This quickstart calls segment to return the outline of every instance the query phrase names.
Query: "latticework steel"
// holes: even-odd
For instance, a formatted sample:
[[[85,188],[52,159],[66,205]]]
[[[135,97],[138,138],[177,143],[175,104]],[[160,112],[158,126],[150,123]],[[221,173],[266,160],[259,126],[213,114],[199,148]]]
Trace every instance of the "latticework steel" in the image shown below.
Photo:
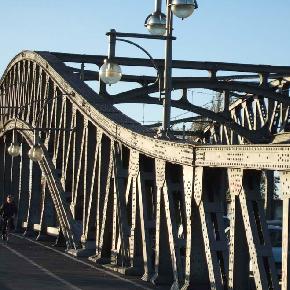
[[[54,53],[24,51],[15,57],[8,66],[0,82],[1,129],[0,134],[0,195],[2,199],[8,194],[14,194],[18,205],[17,229],[25,229],[26,234],[37,233],[39,239],[51,234],[64,238],[71,253],[77,255],[90,255],[90,259],[129,274],[139,275],[142,279],[156,283],[168,283],[174,289],[250,289],[251,282],[256,289],[279,289],[277,270],[274,262],[266,220],[271,203],[274,171],[280,171],[283,196],[283,237],[282,290],[288,289],[288,252],[290,164],[290,147],[284,137],[282,144],[270,144],[275,138],[276,133],[287,131],[289,107],[288,78],[290,68],[217,63],[173,62],[175,67],[188,68],[211,71],[209,78],[173,78],[174,89],[205,88],[224,93],[227,109],[219,114],[189,103],[185,98],[171,102],[173,106],[191,111],[217,122],[200,136],[200,142],[214,143],[218,145],[199,145],[179,140],[165,140],[154,138],[154,132],[121,113],[111,104],[123,102],[161,103],[147,94],[158,91],[158,85],[154,84],[154,77],[125,76],[124,81],[147,82],[145,86],[111,97],[102,84],[98,94],[83,81],[96,78],[96,73],[86,71],[81,72],[66,66],[64,62],[94,63],[100,65],[103,60],[101,56],[82,56]],[[37,163],[30,161],[26,153],[33,142],[33,129],[56,128],[40,132],[45,159]],[[260,77],[260,82],[241,82],[241,75],[236,78],[216,76],[218,71],[248,72]],[[20,157],[12,157],[6,152],[12,138],[13,130],[21,141],[22,152]],[[267,173],[266,199],[268,207],[265,213],[260,187],[262,173]],[[150,66],[149,62],[141,59],[119,59],[119,64]],[[230,218],[229,244],[226,237],[224,219],[226,213]],[[241,99],[230,105],[228,96],[236,95]],[[76,128],[73,130],[55,130],[61,128]],[[161,67],[163,61],[156,61]],[[230,209],[227,213],[227,202]]]

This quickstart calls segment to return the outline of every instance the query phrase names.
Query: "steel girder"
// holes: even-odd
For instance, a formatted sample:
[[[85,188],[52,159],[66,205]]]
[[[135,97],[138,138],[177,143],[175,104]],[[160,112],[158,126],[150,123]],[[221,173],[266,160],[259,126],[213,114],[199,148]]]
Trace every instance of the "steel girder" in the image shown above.
[[[43,235],[60,225],[66,239],[80,240],[82,247],[70,253],[88,255],[96,262],[110,264],[112,269],[120,269],[126,274],[140,275],[144,280],[156,283],[169,283],[173,289],[250,289],[249,262],[252,262],[253,279],[257,289],[278,289],[278,285],[260,189],[261,171],[278,171],[282,173],[283,204],[286,214],[289,209],[289,192],[290,181],[288,177],[290,145],[198,146],[184,142],[154,139],[152,131],[124,115],[91,89],[57,58],[49,53],[35,53],[26,51],[15,57],[9,65],[0,81],[1,99],[0,167],[1,171],[0,182],[1,193],[19,192],[20,213],[18,223],[35,230],[40,230]],[[67,128],[76,127],[76,131],[45,131],[41,135],[46,158],[40,164],[41,173],[38,167],[27,160],[23,149],[21,157],[11,158],[6,153],[7,145],[11,140],[11,129],[23,126],[35,126],[37,118],[41,127]],[[283,220],[283,259],[282,290],[288,289],[288,213]],[[223,217],[226,211],[225,205],[228,195],[231,214],[230,247],[226,238]],[[26,140],[22,145],[26,150],[32,139],[31,132],[19,130]],[[42,192],[41,199],[34,193]],[[70,210],[65,205],[65,201],[70,203]],[[83,234],[77,236],[77,227]]]
[[[283,131],[288,122],[288,118],[282,111],[288,110],[289,100],[288,94],[282,91],[288,87],[288,79],[290,68],[283,66],[273,66],[215,62],[180,61],[180,59],[173,62],[173,68],[192,70],[193,72],[200,71],[208,71],[210,77],[173,77],[172,82],[172,87],[176,90],[180,89],[184,90],[198,88],[212,90],[218,92],[224,92],[229,96],[226,98],[236,97],[242,100],[248,99],[240,109],[236,105],[235,110],[229,110],[226,103],[229,100],[224,100],[225,107],[223,112],[217,113],[195,105],[190,103],[186,95],[183,94],[181,100],[172,100],[172,106],[184,110],[195,113],[204,118],[212,120],[216,123],[211,125],[197,141],[205,143],[223,144],[256,143],[272,143],[275,133]],[[160,84],[153,84],[157,78],[153,76],[144,76],[124,75],[122,80],[126,82],[134,82],[139,83],[143,87],[121,92],[115,95],[110,95],[106,90],[103,84],[99,94],[113,104],[126,103],[141,103],[162,105],[162,99],[151,96],[150,94],[158,92]],[[103,63],[104,56],[81,55],[61,53],[52,53],[64,62],[77,63],[93,63],[99,66]],[[152,66],[149,60],[144,59],[116,57],[116,61],[121,65],[128,66]],[[69,68],[75,73],[82,76],[83,80],[94,80],[98,79],[98,73],[90,71],[82,71],[76,68]],[[263,112],[255,109],[256,103],[250,101],[251,97],[258,98],[264,103]],[[155,61],[160,70],[163,70],[164,61],[159,59]],[[236,72],[241,73],[238,75],[227,75],[232,72]],[[246,116],[240,113],[246,110]],[[247,109],[244,108],[247,102]],[[254,109],[250,109],[252,105]]]

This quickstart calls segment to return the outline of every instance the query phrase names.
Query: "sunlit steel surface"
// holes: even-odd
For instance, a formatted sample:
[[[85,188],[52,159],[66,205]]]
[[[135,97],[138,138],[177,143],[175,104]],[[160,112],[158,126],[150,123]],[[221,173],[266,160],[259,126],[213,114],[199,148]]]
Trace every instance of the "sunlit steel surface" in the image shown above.
[[[175,139],[170,141],[154,138],[155,132],[123,114],[112,105],[121,102],[139,102],[160,104],[160,100],[149,95],[159,89],[152,76],[124,76],[123,81],[142,83],[143,79],[147,85],[110,96],[103,84],[97,94],[86,84],[96,72],[83,71],[82,80],[79,72],[63,62],[95,63],[101,66],[105,57],[24,51],[15,57],[8,66],[0,82],[1,131],[0,136],[0,188],[1,198],[10,193],[15,195],[18,207],[17,229],[24,228],[26,233],[35,232],[42,238],[49,234],[65,240],[70,253],[89,256],[95,263],[109,264],[111,268],[127,274],[139,275],[143,280],[172,285],[172,289],[250,289],[250,283],[257,289],[279,289],[277,270],[266,220],[272,218],[270,210],[273,203],[274,172],[280,173],[283,204],[282,238],[282,290],[288,289],[288,251],[290,167],[290,147],[287,133],[289,116],[289,67],[277,67],[221,63],[173,61],[173,67],[209,71],[209,77],[173,78],[173,89],[204,88],[224,92],[226,108],[223,112],[217,113],[190,103],[185,96],[171,105],[191,111],[216,122],[199,137],[201,144]],[[13,130],[17,130],[17,139],[21,144],[22,152],[26,152],[34,143],[33,128],[36,118],[42,128],[76,128],[75,132],[62,130],[45,131],[40,134],[44,159],[34,164],[25,153],[18,157],[11,157],[6,150],[12,140]],[[150,60],[125,58],[116,58],[121,65],[152,66]],[[225,214],[230,221],[230,233],[228,241],[225,230]],[[220,71],[240,73],[235,76],[221,76]],[[228,97],[242,95],[233,103],[227,102]],[[156,60],[157,64],[162,68],[163,60]],[[261,184],[264,184],[264,196],[261,195]],[[47,98],[54,99],[43,107]],[[52,98],[62,93],[63,98]],[[22,113],[16,111],[23,105]]]

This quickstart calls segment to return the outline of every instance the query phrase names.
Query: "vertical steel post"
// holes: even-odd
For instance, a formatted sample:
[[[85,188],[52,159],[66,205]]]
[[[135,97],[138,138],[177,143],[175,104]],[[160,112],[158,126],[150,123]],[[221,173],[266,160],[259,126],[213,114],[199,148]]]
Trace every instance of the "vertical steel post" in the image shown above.
[[[183,140],[185,140],[185,124],[183,124]]]
[[[84,81],[84,70],[85,66],[83,62],[81,65],[80,79],[80,80]]]
[[[110,31],[111,33],[109,35],[109,39],[108,56],[108,60],[110,60],[114,58],[115,56],[116,39],[116,31],[115,29],[111,29]]]
[[[228,112],[229,111],[230,101],[230,92],[228,90],[224,90],[223,94],[224,98],[224,107],[223,111],[225,112]]]
[[[104,64],[105,63],[109,62],[113,60],[115,56],[116,38],[116,30],[114,29],[112,29],[110,30],[109,39],[108,54],[108,58],[104,60]],[[104,83],[101,79],[99,74],[99,94],[104,95],[108,94],[107,93],[106,88],[106,83]]]
[[[155,0],[155,12],[161,12],[161,10],[162,0]]]
[[[172,19],[171,4],[171,0],[167,0],[166,25],[166,38],[167,36],[165,48],[164,79],[164,91],[165,95],[163,101],[163,117],[162,132],[162,136],[168,136],[169,127],[170,123],[171,103],[172,78]]]
[[[282,273],[281,290],[288,290],[290,287],[290,278],[289,280],[290,272],[290,268],[289,263],[290,265],[289,244],[289,231],[290,217],[289,213],[290,205],[290,197],[289,190],[290,172],[288,171],[284,171],[281,175],[281,185],[283,205],[283,216],[282,221],[283,219],[282,230],[283,228],[282,235]]]
[[[4,142],[4,138],[3,137],[0,141],[0,203],[2,204],[4,201],[4,196],[5,172],[5,151],[6,147]]]

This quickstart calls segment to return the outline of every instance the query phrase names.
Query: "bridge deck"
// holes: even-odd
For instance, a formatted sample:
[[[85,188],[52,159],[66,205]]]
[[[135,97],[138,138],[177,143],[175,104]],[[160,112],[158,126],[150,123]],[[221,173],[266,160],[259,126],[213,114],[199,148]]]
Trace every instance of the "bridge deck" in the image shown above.
[[[27,239],[17,235],[13,235],[9,241],[7,246],[0,242],[0,290],[23,290],[25,289],[36,290],[40,289],[45,290],[91,290],[104,289],[108,290],[113,289],[123,290],[136,289],[156,289],[161,290],[162,288],[153,287],[148,283],[143,282],[138,278],[125,278],[98,267],[94,264],[80,259],[76,259],[69,256],[60,251],[43,244],[38,243],[32,240]]]

